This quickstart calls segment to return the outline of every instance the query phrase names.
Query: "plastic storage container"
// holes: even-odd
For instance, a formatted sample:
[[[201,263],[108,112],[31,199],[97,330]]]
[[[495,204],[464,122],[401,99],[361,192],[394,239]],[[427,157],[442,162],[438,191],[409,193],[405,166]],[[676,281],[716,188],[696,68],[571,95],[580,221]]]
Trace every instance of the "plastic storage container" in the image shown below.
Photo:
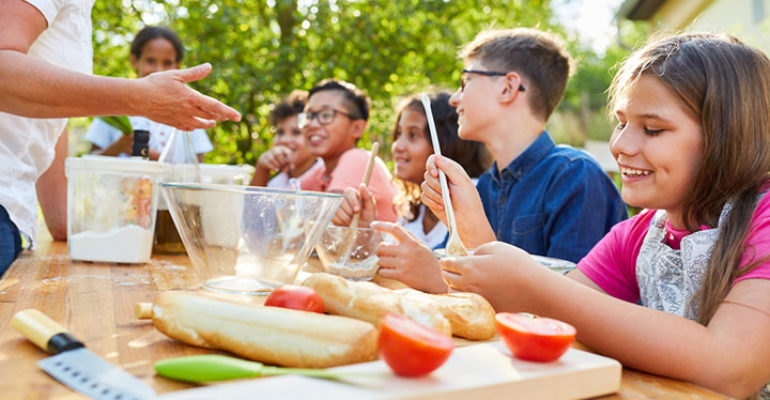
[[[142,160],[110,157],[89,156],[81,158],[66,158],[65,170],[68,180],[68,246],[70,257],[74,260],[136,264],[150,261],[159,193],[157,184],[163,173],[163,166],[156,162]]]
[[[168,208],[162,196],[159,201],[153,248],[153,252],[157,253],[172,254],[186,254],[184,246],[168,210]],[[200,177],[201,183],[245,185],[249,184],[254,171],[254,167],[247,165],[235,166],[231,165],[209,164],[199,164]],[[194,168],[191,166],[167,166],[164,173],[167,178],[168,174],[168,168]]]

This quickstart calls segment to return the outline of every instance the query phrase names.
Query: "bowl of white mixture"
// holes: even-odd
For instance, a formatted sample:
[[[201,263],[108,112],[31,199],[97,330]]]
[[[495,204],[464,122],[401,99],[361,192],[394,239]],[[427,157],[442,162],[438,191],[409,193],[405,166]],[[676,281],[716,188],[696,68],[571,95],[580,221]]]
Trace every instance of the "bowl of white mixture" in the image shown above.
[[[371,280],[376,274],[379,268],[376,252],[377,247],[383,240],[383,234],[379,231],[370,228],[350,227],[329,225],[324,231],[316,246],[316,252],[323,265],[325,272],[353,280]]]

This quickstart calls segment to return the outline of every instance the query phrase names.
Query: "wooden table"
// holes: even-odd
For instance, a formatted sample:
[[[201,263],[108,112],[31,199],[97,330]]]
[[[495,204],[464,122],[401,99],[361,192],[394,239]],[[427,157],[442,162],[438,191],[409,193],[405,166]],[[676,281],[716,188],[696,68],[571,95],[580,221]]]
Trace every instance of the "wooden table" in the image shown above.
[[[24,252],[0,281],[0,397],[4,399],[68,399],[81,397],[43,372],[35,363],[47,355],[10,327],[10,320],[17,311],[28,308],[37,308],[66,327],[92,351],[143,380],[160,393],[188,388],[193,386],[154,376],[153,365],[156,360],[170,357],[208,353],[212,351],[194,347],[172,340],[155,330],[150,321],[138,321],[134,316],[134,305],[139,302],[150,302],[158,291],[174,289],[188,289],[200,284],[200,280],[192,270],[186,256],[155,256],[151,262],[143,266],[110,265],[74,262],[69,259],[66,243],[42,239],[33,252]],[[610,399],[636,399],[689,398],[718,399],[723,397],[703,388],[687,383],[623,369],[621,392],[603,398]]]

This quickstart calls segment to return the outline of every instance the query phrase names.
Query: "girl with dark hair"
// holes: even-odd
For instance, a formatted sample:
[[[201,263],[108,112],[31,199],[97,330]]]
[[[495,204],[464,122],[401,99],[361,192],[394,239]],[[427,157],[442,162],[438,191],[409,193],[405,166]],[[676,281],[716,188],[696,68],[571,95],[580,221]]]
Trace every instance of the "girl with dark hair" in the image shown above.
[[[423,180],[427,158],[434,152],[425,111],[418,94],[403,101],[398,109],[397,119],[393,132],[392,156],[394,161],[396,182],[403,190],[396,202],[399,212],[401,225],[430,248],[435,248],[443,242],[448,230],[420,201],[420,185]],[[449,103],[450,93],[440,92],[430,96],[431,107],[441,152],[444,156],[459,162],[473,179],[479,176],[491,165],[491,157],[482,143],[461,140],[458,135],[457,112]]]
[[[134,39],[130,47],[130,62],[139,79],[156,72],[166,71],[179,68],[184,54],[184,49],[181,41],[177,35],[168,28],[148,26],[141,30]],[[118,129],[96,117],[86,135],[86,139],[92,143],[91,153],[111,156],[130,155],[133,140],[131,135],[126,135]],[[150,160],[157,160],[166,144],[170,139],[173,128],[142,117],[130,116],[129,120],[133,129],[143,129],[150,132],[149,155]],[[205,131],[200,128],[190,132],[190,138],[200,161],[205,153],[211,151],[213,147]]]
[[[430,292],[446,292],[446,286],[441,279],[439,266],[431,251],[445,243],[448,231],[446,227],[420,200],[421,188],[427,159],[434,152],[425,110],[418,94],[405,99],[398,108],[396,123],[393,131],[392,156],[395,167],[396,184],[402,189],[394,202],[400,217],[396,224],[385,222],[375,222],[371,226],[395,237],[397,243],[384,243],[379,246],[377,252],[379,258],[380,274],[384,277],[398,280],[414,288]],[[463,140],[458,137],[458,113],[449,103],[450,93],[440,92],[430,96],[431,108],[442,154],[461,164],[472,178],[480,176],[491,164],[491,156],[482,143]],[[346,225],[357,208],[361,210],[360,225],[367,225],[376,218],[372,199],[366,188],[350,189],[345,191],[346,198],[332,222],[338,225]]]
[[[611,86],[610,109],[619,122],[609,144],[621,172],[623,201],[648,210],[616,225],[566,277],[547,270],[521,249],[495,241],[478,247],[472,256],[440,260],[443,277],[451,289],[475,291],[487,298],[497,311],[530,312],[567,321],[577,328],[578,340],[598,352],[619,360],[624,366],[699,384],[734,398],[744,398],[753,394],[769,398],[765,384],[770,380],[770,230],[770,76],[770,61],[766,55],[732,37],[706,34],[684,34],[648,44],[623,63]]]

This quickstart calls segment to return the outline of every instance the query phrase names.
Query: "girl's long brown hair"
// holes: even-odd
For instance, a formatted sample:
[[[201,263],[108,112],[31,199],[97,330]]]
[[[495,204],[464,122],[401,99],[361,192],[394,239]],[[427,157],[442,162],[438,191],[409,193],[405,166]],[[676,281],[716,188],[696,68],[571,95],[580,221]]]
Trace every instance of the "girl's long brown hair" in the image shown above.
[[[708,268],[701,287],[692,300],[698,307],[698,323],[707,324],[727,295],[734,280],[754,268],[762,260],[756,260],[745,268],[738,268],[745,250],[745,242],[756,205],[757,196],[770,175],[770,60],[761,52],[730,36],[697,33],[678,35],[649,44],[636,52],[625,62],[614,79],[610,89],[610,107],[614,110],[617,99],[643,75],[656,77],[679,97],[684,108],[699,120],[704,142],[702,161],[684,203],[683,214],[688,230],[695,232],[701,224],[716,228],[722,209],[729,201],[733,202],[732,211],[726,216],[708,262]]]
[[[472,178],[477,178],[488,169],[492,161],[491,156],[483,143],[459,139],[458,130],[458,115],[454,107],[449,104],[450,94],[446,92],[439,92],[430,95],[431,110],[433,115],[442,155],[459,163]],[[395,200],[399,214],[409,221],[416,220],[419,211],[421,190],[418,184],[393,178],[401,190],[401,194]],[[397,110],[397,115],[393,132],[393,141],[397,139],[399,132],[398,124],[404,110],[408,109],[426,115],[418,93],[402,101]],[[429,136],[429,128],[426,120],[424,131]],[[430,135],[427,139],[430,143]]]

